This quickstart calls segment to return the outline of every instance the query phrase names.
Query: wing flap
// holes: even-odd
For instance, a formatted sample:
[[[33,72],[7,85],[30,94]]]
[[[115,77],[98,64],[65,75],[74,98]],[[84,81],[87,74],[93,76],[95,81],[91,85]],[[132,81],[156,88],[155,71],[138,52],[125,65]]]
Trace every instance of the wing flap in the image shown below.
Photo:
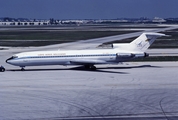
[[[75,64],[81,65],[88,64],[106,64],[106,61],[102,60],[96,60],[98,59],[95,60],[91,59],[93,60],[87,59],[89,60],[81,59],[74,59],[76,60],[71,60],[70,63]]]

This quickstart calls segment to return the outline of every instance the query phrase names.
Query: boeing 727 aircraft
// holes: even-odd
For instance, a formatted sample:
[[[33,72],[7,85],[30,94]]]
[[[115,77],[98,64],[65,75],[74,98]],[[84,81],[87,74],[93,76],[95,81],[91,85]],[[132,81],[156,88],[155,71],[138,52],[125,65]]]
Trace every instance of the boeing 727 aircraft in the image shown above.
[[[113,48],[111,49],[105,49],[85,50],[65,50],[47,51],[43,51],[25,52],[14,55],[5,61],[8,63],[12,65],[18,66],[22,68],[21,70],[24,70],[24,67],[29,66],[51,65],[84,65],[86,69],[96,70],[95,64],[118,64],[118,63],[131,60],[135,58],[137,58],[146,57],[150,55],[145,52],[149,47],[156,39],[157,38],[162,36],[166,36],[165,34],[157,33],[142,33],[140,36],[130,43],[118,44],[113,44]]]

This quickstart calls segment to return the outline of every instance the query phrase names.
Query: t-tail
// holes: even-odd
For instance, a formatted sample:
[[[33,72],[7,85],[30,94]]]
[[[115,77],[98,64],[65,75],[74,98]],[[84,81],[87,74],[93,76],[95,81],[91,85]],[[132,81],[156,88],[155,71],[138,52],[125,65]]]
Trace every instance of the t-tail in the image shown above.
[[[140,36],[130,43],[128,44],[113,44],[113,47],[117,49],[117,48],[121,48],[125,50],[143,52],[145,52],[155,40],[159,37],[163,36],[167,36],[167,35],[159,33],[142,33]]]
[[[163,36],[167,36],[165,34],[157,33],[144,33],[142,34],[136,39],[130,43],[130,47],[135,51],[140,51],[145,52],[157,38]]]

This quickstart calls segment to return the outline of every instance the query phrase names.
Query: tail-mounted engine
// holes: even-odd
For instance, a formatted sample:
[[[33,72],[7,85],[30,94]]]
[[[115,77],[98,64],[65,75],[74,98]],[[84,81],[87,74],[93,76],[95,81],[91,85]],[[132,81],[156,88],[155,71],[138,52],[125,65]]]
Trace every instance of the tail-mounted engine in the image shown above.
[[[145,52],[143,53],[134,53],[136,54],[132,53],[118,53],[116,54],[117,58],[135,58],[144,57],[148,57],[149,55],[149,54]]]

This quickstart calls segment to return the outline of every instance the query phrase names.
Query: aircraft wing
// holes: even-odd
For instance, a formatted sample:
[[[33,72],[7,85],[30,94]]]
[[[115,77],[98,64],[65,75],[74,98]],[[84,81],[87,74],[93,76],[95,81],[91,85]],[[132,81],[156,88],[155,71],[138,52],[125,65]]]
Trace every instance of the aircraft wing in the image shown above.
[[[71,60],[70,63],[78,65],[92,64],[106,64],[106,61],[102,60],[96,60],[98,59],[95,60],[91,59],[93,60],[89,59],[87,60],[85,59],[73,59],[75,60]]]

